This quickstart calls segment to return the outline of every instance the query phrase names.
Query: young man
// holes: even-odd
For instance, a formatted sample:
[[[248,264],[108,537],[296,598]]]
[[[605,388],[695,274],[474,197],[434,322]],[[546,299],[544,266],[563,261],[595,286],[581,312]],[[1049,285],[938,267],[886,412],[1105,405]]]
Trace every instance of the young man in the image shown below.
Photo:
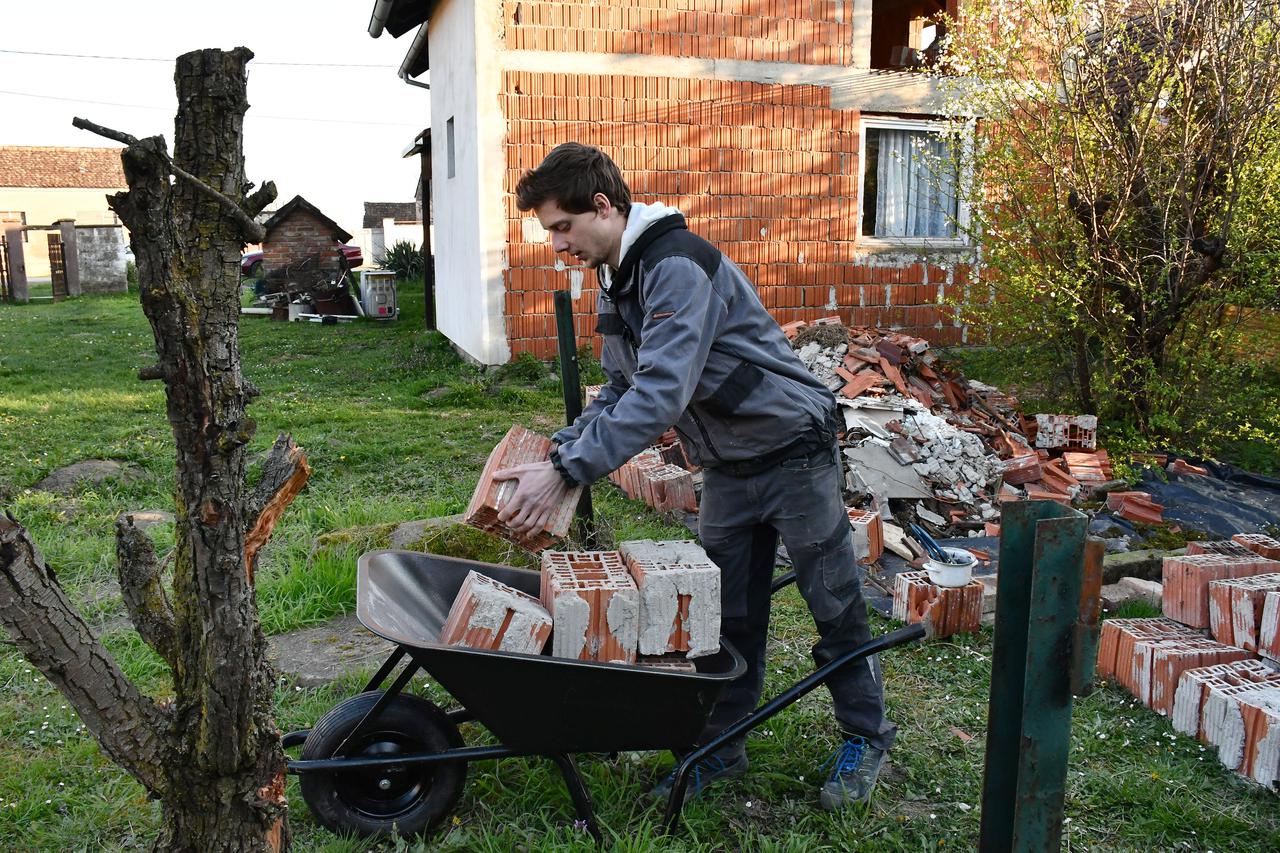
[[[633,203],[618,167],[598,148],[567,142],[551,151],[540,166],[522,177],[515,191],[521,211],[533,210],[556,249],[596,269],[600,285],[597,330],[604,338],[602,363],[610,381],[572,426],[557,432],[550,460],[496,472],[495,479],[519,479],[517,490],[500,517],[520,533],[541,527],[569,485],[593,482],[619,467],[674,424],[686,449],[704,469],[699,533],[704,549],[722,571],[722,633],[746,657],[748,672],[729,687],[709,717],[706,739],[756,707],[763,685],[771,584],[779,535],[785,544],[821,638],[812,653],[819,665],[871,639],[850,526],[841,499],[835,396],[808,372],[742,272],[708,242],[690,233],[680,211],[663,205]],[[830,810],[868,800],[897,729],[884,718],[878,661],[851,663],[828,683],[845,741],[819,797]],[[748,765],[741,739],[701,765],[692,794],[716,779],[744,775]],[[653,793],[666,796],[672,782],[669,776]]]

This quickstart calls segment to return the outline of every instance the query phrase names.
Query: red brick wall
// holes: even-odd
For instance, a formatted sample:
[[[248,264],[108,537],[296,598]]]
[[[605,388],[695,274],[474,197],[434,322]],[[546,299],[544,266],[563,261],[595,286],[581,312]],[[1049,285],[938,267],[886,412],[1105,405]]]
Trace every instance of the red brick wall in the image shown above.
[[[311,255],[319,255],[319,269],[336,272],[339,266],[336,236],[331,228],[305,210],[295,210],[282,221],[277,223],[265,239],[262,248],[264,255],[264,270],[268,272],[300,261]]]
[[[852,0],[737,0],[701,6],[718,7],[720,11],[686,11],[690,0],[635,0],[601,3],[590,0],[504,0],[503,11],[505,48],[509,49],[638,54],[697,58],[847,65],[852,63]]]
[[[637,202],[665,202],[683,210],[693,231],[717,244],[755,283],[763,303],[780,323],[836,315],[850,324],[895,327],[942,345],[960,343],[962,330],[944,301],[964,299],[969,269],[870,257],[857,248],[858,112],[831,109],[826,87],[669,78],[508,72],[503,77],[502,105],[507,119],[506,211],[509,268],[505,274],[505,317],[513,355],[527,351],[544,358],[556,354],[553,290],[570,288],[569,272],[559,271],[549,242],[526,243],[513,191],[521,173],[537,165],[553,145],[570,139],[600,146],[622,167]],[[589,342],[594,325],[595,275],[586,271],[581,295],[574,305],[579,343]]]

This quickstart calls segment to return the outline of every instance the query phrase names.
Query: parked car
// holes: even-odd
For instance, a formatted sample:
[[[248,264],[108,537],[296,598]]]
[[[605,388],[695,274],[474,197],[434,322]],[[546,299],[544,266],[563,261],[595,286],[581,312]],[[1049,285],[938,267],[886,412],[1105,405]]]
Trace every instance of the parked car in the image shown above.
[[[242,255],[241,272],[242,277],[255,278],[261,278],[263,273],[263,251],[256,251]],[[359,246],[347,244],[337,244],[337,247],[345,257],[348,265],[353,268],[359,266],[363,263],[362,251]]]

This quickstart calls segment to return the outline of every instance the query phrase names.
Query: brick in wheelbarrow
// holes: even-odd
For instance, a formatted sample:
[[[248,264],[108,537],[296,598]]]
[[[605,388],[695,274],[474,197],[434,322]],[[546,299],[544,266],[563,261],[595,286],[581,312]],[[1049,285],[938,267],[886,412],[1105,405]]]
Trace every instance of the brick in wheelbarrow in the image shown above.
[[[472,570],[468,574],[460,588],[440,633],[439,642],[444,645],[540,655],[552,630],[552,617],[536,598]]]
[[[639,592],[618,551],[575,552],[543,551],[541,562],[541,601],[553,619],[552,656],[604,662],[631,663],[635,661],[639,634]]]
[[[506,435],[490,454],[464,517],[467,524],[497,535],[535,552],[548,548],[567,535],[583,489],[581,485],[567,491],[545,528],[525,538],[519,537],[498,519],[498,514],[514,494],[518,484],[517,480],[493,481],[493,475],[496,471],[527,463],[548,461],[553,445],[550,440],[517,425],[513,425]]]
[[[690,658],[713,654],[719,649],[721,590],[720,570],[700,546],[691,541],[636,540],[621,543],[619,550],[639,590],[640,610],[639,653],[643,655],[661,655],[673,652],[684,652]]]

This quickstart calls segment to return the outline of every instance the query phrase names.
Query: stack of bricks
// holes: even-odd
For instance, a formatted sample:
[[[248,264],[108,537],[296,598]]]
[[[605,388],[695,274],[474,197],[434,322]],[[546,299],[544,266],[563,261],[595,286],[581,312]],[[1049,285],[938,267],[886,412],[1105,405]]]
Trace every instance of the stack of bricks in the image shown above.
[[[524,171],[536,167],[549,149],[547,140],[572,139],[601,147],[623,169],[636,202],[663,202],[685,210],[691,231],[715,243],[754,282],[763,305],[779,322],[810,321],[836,312],[847,325],[893,327],[944,346],[985,339],[986,330],[966,328],[955,305],[988,302],[991,290],[973,285],[969,263],[930,264],[868,255],[858,242],[862,223],[847,213],[858,205],[860,112],[832,107],[830,87],[658,76],[509,70],[502,73],[500,103],[507,128],[505,191],[508,267],[504,272],[504,317],[513,355],[526,351],[547,359],[557,353],[553,291],[566,288],[580,294],[574,301],[575,329],[580,344],[600,345],[592,336],[597,289],[590,275],[558,264],[551,246],[515,204],[514,187]],[[565,38],[577,38],[574,29],[564,28]]]
[[[893,602],[893,617],[911,625],[927,619],[932,622],[935,636],[944,637],[959,633],[973,633],[980,630],[984,587],[982,581],[972,580],[966,586],[957,588],[939,587],[931,583],[926,571],[900,572],[895,578]]]
[[[1259,651],[1259,639],[1267,593],[1280,591],[1280,574],[1272,573],[1243,578],[1209,582],[1210,634],[1220,642],[1255,652]]]
[[[541,602],[553,619],[552,656],[604,662],[631,663],[635,661],[639,635],[639,593],[618,552],[569,552],[543,551],[541,563]]]
[[[720,570],[695,542],[637,540],[621,543],[619,550],[639,590],[640,610],[639,651],[641,655],[661,655],[684,651],[689,658],[712,654],[719,649],[721,589]]]
[[[493,474],[497,471],[526,463],[547,461],[552,447],[552,442],[515,424],[490,454],[463,520],[468,524],[503,537],[532,551],[539,551],[550,546],[567,534],[582,492],[582,485],[568,490],[545,528],[525,538],[517,537],[497,515],[514,494],[518,480],[494,481]]]
[[[1234,540],[1222,540],[1204,541],[1195,540],[1187,542],[1186,555],[1209,554],[1216,554],[1221,556],[1242,557],[1253,557],[1254,552]]]
[[[1280,560],[1280,541],[1264,534],[1252,533],[1241,533],[1233,536],[1232,540],[1253,552],[1267,559]]]
[[[1178,686],[1172,718],[1175,729],[1218,749],[1218,756],[1223,765],[1260,784],[1270,787],[1280,780],[1280,673],[1260,662],[1253,660],[1190,670],[1183,674]]]
[[[552,618],[545,608],[533,597],[472,570],[466,577],[456,597],[440,633],[439,644],[527,654],[540,654],[552,630]]]
[[[1149,493],[1140,491],[1120,491],[1107,494],[1106,503],[1107,509],[1128,520],[1148,524],[1157,524],[1163,520],[1163,505],[1156,503]]]
[[[1209,585],[1211,581],[1248,577],[1269,573],[1280,572],[1280,561],[1268,560],[1257,555],[1238,557],[1207,553],[1163,558],[1162,610],[1164,615],[1196,628],[1207,628],[1209,624]]]
[[[847,508],[847,512],[854,534],[854,546],[856,559],[861,563],[866,564],[874,562],[880,558],[884,550],[883,522],[881,516],[873,511],[859,509]]]
[[[609,475],[609,479],[617,485],[629,498],[639,500],[659,511],[683,510],[692,512],[698,510],[692,475],[689,471],[664,461],[662,451],[655,447],[650,447],[633,457]]]
[[[1165,715],[1173,713],[1175,695],[1180,676],[1187,670],[1246,659],[1251,656],[1245,650],[1218,643],[1180,624],[1163,619],[1123,619],[1104,621],[1099,647],[1098,677],[1110,677],[1126,688],[1145,706]]]

